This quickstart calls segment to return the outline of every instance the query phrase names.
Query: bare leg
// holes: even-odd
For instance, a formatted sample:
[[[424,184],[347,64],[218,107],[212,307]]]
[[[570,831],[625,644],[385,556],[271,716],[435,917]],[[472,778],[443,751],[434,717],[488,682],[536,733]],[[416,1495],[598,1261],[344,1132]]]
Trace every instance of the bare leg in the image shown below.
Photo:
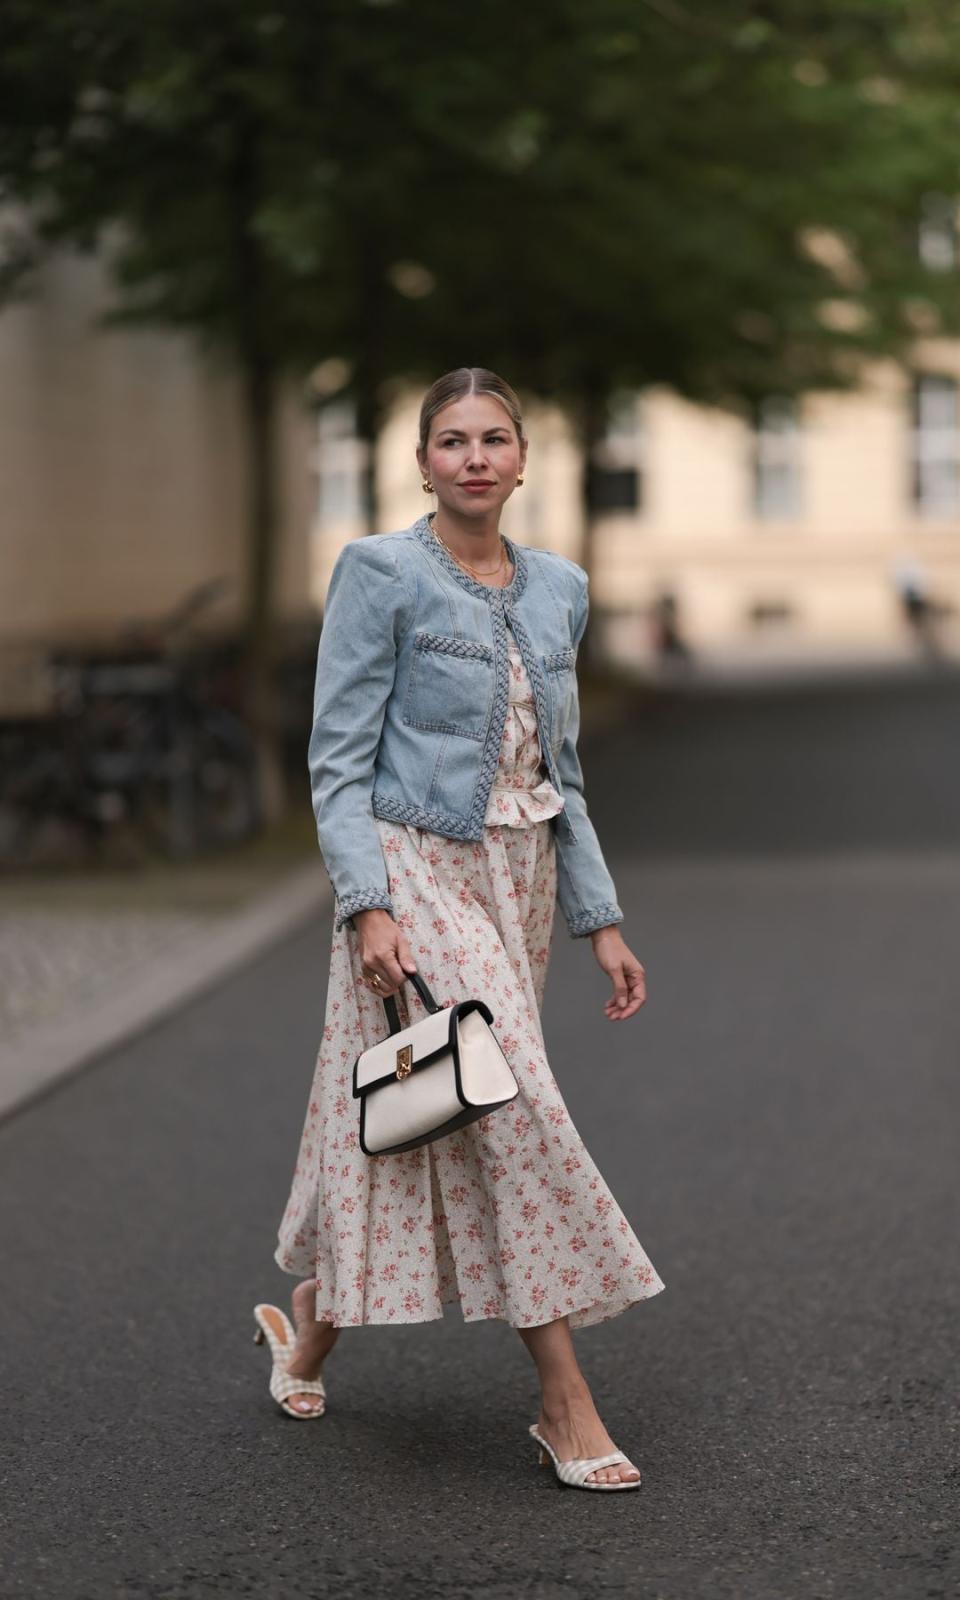
[[[576,1360],[568,1319],[564,1317],[544,1325],[517,1330],[536,1364],[541,1385],[542,1397],[538,1428],[556,1452],[560,1461],[604,1455],[618,1448],[601,1422],[585,1379]],[[591,1472],[587,1481],[635,1481],[641,1475],[633,1464],[621,1463]]]
[[[329,1323],[317,1322],[315,1318],[315,1285],[312,1279],[296,1285],[292,1297],[293,1320],[297,1337],[294,1351],[286,1370],[293,1376],[312,1380],[318,1377],[322,1364],[339,1337],[340,1330]],[[324,1404],[321,1397],[307,1393],[294,1393],[289,1396],[289,1405],[305,1412],[320,1408]]]

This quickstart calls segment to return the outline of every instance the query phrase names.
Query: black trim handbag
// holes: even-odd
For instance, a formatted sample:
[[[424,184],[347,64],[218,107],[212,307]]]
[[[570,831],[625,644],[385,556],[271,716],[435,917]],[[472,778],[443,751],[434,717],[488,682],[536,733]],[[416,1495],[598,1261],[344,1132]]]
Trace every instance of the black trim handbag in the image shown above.
[[[366,1155],[393,1154],[416,1148],[453,1132],[514,1099],[520,1091],[517,1081],[492,1028],[493,1014],[482,999],[468,999],[440,1008],[419,972],[407,974],[428,1015],[403,1028],[393,995],[382,997],[390,1032],[386,1038],[357,1055],[353,1072],[353,1096],[359,1100],[359,1143]]]

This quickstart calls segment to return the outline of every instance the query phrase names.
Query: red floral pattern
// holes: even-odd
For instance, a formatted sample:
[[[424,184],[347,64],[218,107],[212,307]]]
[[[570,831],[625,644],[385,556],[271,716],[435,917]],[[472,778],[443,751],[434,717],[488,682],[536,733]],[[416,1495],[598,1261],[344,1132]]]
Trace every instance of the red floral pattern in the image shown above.
[[[484,837],[479,843],[453,840],[410,825],[375,819],[386,861],[395,919],[405,930],[421,972],[439,1004],[477,995],[492,1005],[495,1030],[521,1087],[515,1101],[451,1136],[402,1155],[366,1157],[357,1140],[358,1106],[350,1091],[355,1056],[387,1032],[382,1003],[362,981],[358,937],[349,921],[333,935],[324,1027],[289,1201],[281,1223],[276,1259],[287,1272],[317,1279],[316,1316],[337,1326],[430,1321],[457,1303],[466,1321],[500,1318],[516,1327],[535,1326],[567,1315],[572,1329],[598,1323],[659,1292],[664,1286],[576,1131],[547,1060],[540,1020],[553,928],[556,887],[555,841],[547,820],[563,803],[550,784],[544,784],[529,681],[516,648],[511,649],[511,700]],[[423,1013],[413,991],[397,998],[404,1021]]]
[[[535,698],[521,655],[508,626],[508,714],[505,720],[498,765],[486,808],[485,823],[523,827],[532,822],[543,821],[563,810],[563,798],[545,775],[538,729]]]

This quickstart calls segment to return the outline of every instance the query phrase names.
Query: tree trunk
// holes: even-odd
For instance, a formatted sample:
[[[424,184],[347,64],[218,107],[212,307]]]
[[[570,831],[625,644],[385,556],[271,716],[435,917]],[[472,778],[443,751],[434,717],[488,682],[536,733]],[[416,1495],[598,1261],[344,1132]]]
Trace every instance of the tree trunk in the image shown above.
[[[246,706],[257,748],[263,818],[268,822],[277,820],[285,808],[285,786],[273,702],[275,569],[278,519],[276,485],[277,375],[266,360],[251,358],[243,373],[248,470],[247,509],[246,677]]]
[[[385,335],[384,287],[387,266],[392,257],[390,242],[382,236],[375,219],[365,213],[354,218],[360,247],[360,265],[358,289],[362,315],[354,347],[354,376],[353,389],[356,405],[356,434],[365,446],[361,488],[361,510],[366,533],[377,532],[379,515],[376,450],[382,417],[381,391],[383,354]]]
[[[580,563],[587,572],[591,587],[591,612],[580,648],[581,670],[588,675],[597,671],[601,664],[594,613],[593,579],[595,574],[595,537],[597,450],[604,436],[606,427],[606,398],[600,391],[584,392],[577,410],[577,431],[581,452],[581,543],[579,555]]]
[[[278,373],[267,334],[270,289],[261,249],[254,227],[259,195],[259,128],[243,116],[237,122],[231,191],[233,246],[237,293],[237,348],[242,378],[247,468],[247,560],[244,639],[246,708],[257,750],[262,815],[267,822],[276,820],[285,808],[284,775],[272,698],[273,648],[277,527],[276,448]]]

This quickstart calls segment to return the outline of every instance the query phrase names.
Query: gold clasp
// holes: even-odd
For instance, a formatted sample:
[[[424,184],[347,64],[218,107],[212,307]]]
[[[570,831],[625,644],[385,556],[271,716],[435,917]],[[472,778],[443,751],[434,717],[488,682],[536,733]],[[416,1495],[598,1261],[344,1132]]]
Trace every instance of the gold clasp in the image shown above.
[[[408,1044],[397,1050],[396,1061],[396,1077],[401,1080],[409,1076],[412,1070],[412,1044]]]

